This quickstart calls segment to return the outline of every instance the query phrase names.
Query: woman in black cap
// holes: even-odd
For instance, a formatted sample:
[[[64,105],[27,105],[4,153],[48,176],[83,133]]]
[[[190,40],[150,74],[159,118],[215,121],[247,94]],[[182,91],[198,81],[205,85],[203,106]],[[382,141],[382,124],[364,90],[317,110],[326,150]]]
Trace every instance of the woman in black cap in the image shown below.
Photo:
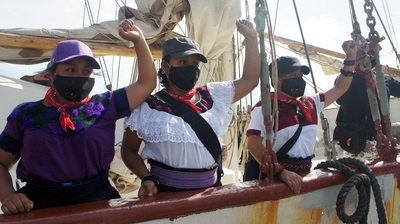
[[[277,62],[278,83],[276,83],[277,95],[271,94],[271,100],[277,97],[278,101],[279,120],[275,143],[272,150],[278,154],[278,161],[284,168],[282,172],[277,175],[284,182],[296,193],[300,193],[302,178],[297,172],[309,172],[311,167],[311,160],[314,156],[314,148],[316,140],[318,116],[322,109],[328,106],[346,92],[351,84],[355,64],[364,57],[362,51],[358,56],[355,41],[351,40],[343,43],[342,48],[346,54],[346,58],[343,69],[340,70],[340,75],[334,87],[329,90],[325,93],[321,92],[312,96],[303,96],[306,85],[303,76],[309,73],[309,67],[301,64],[297,58],[286,56],[278,57]],[[258,179],[259,173],[259,165],[262,161],[262,156],[265,149],[265,139],[266,133],[260,101],[253,108],[251,114],[251,119],[246,133],[248,137],[248,148],[251,154],[246,165],[249,169],[245,171],[244,180],[251,180]],[[272,62],[270,65],[270,75],[272,70]],[[279,152],[283,152],[281,157]]]
[[[162,84],[165,88],[158,93],[149,97],[142,106],[134,110],[125,124],[126,128],[121,149],[121,154],[126,166],[142,180],[142,185],[139,191],[139,195],[151,195],[159,191],[176,191],[207,188],[220,185],[221,162],[213,152],[221,153],[219,140],[215,145],[216,151],[209,152],[210,147],[205,146],[201,137],[204,133],[209,140],[222,136],[226,131],[232,117],[231,104],[237,101],[246,95],[257,86],[260,73],[260,59],[256,31],[248,21],[241,20],[236,23],[238,31],[245,37],[246,54],[242,78],[232,81],[212,82],[200,87],[194,87],[199,77],[200,72],[199,68],[200,62],[207,63],[207,58],[200,52],[198,44],[193,40],[186,38],[172,38],[165,41],[163,45],[163,60],[158,75]],[[179,111],[174,103],[166,102],[168,98],[172,98],[172,102],[178,102],[184,105],[183,116]],[[199,120],[205,121],[209,129],[202,129],[197,132],[199,126],[204,125]],[[139,153],[139,146],[143,140],[145,144],[140,157]],[[150,173],[142,159],[148,160],[151,166]],[[190,126],[192,122],[185,120],[194,118],[199,119],[194,121],[194,126]],[[189,111],[195,114],[183,118]]]

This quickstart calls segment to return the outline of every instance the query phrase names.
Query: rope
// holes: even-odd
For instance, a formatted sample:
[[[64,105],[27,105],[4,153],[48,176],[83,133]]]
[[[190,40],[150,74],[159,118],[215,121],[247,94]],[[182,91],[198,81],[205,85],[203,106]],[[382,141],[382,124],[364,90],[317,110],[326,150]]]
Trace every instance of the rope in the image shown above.
[[[379,224],[386,224],[387,220],[386,213],[381,194],[380,186],[375,176],[368,166],[367,166],[361,161],[354,158],[349,158],[348,157],[339,159],[336,161],[328,161],[322,162],[313,169],[323,169],[334,168],[344,173],[349,178],[340,191],[337,197],[336,206],[337,215],[342,222],[347,223],[355,223],[353,222],[367,223],[367,219],[369,210],[370,194],[370,187],[372,187],[378,214]],[[354,186],[357,188],[358,194],[358,205],[356,211],[350,216],[345,213],[345,202],[349,192]],[[357,174],[345,165],[349,165],[360,170],[360,174]]]
[[[301,35],[306,58],[309,66],[311,78],[313,85],[313,86],[315,93],[318,93],[317,86],[315,80],[314,74],[312,69],[311,62],[307,46],[302,28],[299,15],[296,4],[295,0],[292,0],[294,9],[296,14],[297,22],[298,20],[298,25]],[[323,136],[325,144],[325,154],[328,155],[328,151],[332,151],[333,146],[332,142],[330,138],[329,129],[323,128],[325,127],[329,127],[329,123],[327,119],[323,120],[324,119],[321,119],[321,123],[324,134]],[[321,112],[319,117],[323,118],[324,116],[323,112]],[[327,155],[327,159],[331,159],[332,157]]]
[[[306,54],[307,62],[309,66],[311,78],[312,78],[313,86],[315,93],[317,93],[318,92],[316,88],[316,84],[312,68],[311,63],[307,46],[304,35],[301,24],[300,20],[299,15],[295,1],[296,0],[293,0],[293,5],[295,10],[296,16],[298,23],[299,28],[303,42],[303,46]]]
[[[338,195],[337,200],[336,206],[337,213],[340,219],[344,222],[349,223],[349,222],[353,223],[359,221],[362,223],[367,223],[367,216],[369,211],[370,191],[370,184],[368,176],[364,174],[358,174],[351,177],[343,186]],[[355,185],[357,189],[359,196],[359,200],[357,209],[350,217],[345,212],[345,203],[348,193]]]
[[[278,124],[279,117],[278,104],[277,98],[274,98],[273,105],[273,111],[271,111],[271,107],[272,103],[270,98],[271,86],[269,80],[269,72],[267,60],[267,56],[265,44],[264,31],[266,27],[268,31],[270,50],[270,54],[272,61],[271,81],[274,86],[277,86],[278,80],[276,55],[274,35],[272,27],[272,22],[270,16],[270,10],[268,9],[268,5],[265,0],[261,1],[256,2],[256,16],[255,18],[256,28],[259,35],[260,55],[261,59],[261,71],[260,82],[262,111],[265,118],[267,118],[268,122],[273,122],[273,119],[275,124]],[[272,147],[275,143],[276,139],[276,135],[275,134],[272,140],[271,127],[266,127],[266,138],[267,146],[270,142]],[[275,129],[274,132],[277,133],[278,129],[278,125],[275,125]],[[275,87],[274,89],[275,94],[277,94],[277,90]]]
[[[388,0],[382,0],[382,3],[384,7],[384,9],[386,20],[389,26],[389,30],[390,34],[386,34],[389,36],[393,35],[393,39],[394,39],[396,43],[396,47],[392,44],[392,48],[397,49],[395,48],[399,46],[398,45],[397,38],[393,24],[392,18],[391,15],[387,1]],[[396,60],[396,62],[397,68],[398,68],[400,61],[398,53],[395,58],[399,60]],[[396,50],[395,52],[397,52]]]
[[[101,67],[101,72],[105,86],[108,90],[112,90],[112,82],[110,76],[110,74],[107,68],[107,64],[103,56],[102,55],[99,59],[99,60]],[[95,20],[94,17],[89,0],[85,0],[84,3],[84,14],[83,18],[84,19],[86,14],[88,15],[88,19],[91,25],[95,24]],[[100,0],[99,2],[97,16],[96,23],[98,22],[98,18],[99,18],[102,1]],[[106,35],[102,34],[103,36],[104,37],[110,40],[112,39]],[[84,26],[84,20],[83,19],[83,26]],[[108,79],[108,83],[107,85],[107,81]]]
[[[392,50],[395,52],[396,58],[400,63],[400,56],[397,51],[396,47],[395,47],[393,42],[384,24],[380,15],[375,6],[375,5],[372,0],[371,0],[373,8],[374,8],[377,15],[385,32],[392,47]]]

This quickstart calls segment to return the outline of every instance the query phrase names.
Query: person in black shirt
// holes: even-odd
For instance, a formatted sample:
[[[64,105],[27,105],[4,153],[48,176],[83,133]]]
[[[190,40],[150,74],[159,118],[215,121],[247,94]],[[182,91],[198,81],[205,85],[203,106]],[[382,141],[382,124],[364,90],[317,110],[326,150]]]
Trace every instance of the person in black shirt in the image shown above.
[[[340,125],[352,126],[354,128],[364,133],[366,140],[365,144],[359,144],[353,148],[349,147],[349,143],[347,142],[347,146],[339,143],[344,150],[344,154],[350,153],[350,156],[355,156],[362,157],[368,152],[373,158],[376,153],[375,145],[376,145],[375,137],[377,133],[374,124],[368,99],[366,84],[366,80],[360,72],[356,72],[348,91],[344,94],[336,101],[340,106],[336,119],[337,126],[334,131],[333,138],[334,141],[338,141],[341,139],[342,129],[336,128]],[[389,102],[390,96],[400,97],[400,81],[393,78],[385,74],[384,79],[388,98],[387,99]],[[379,111],[381,115],[381,122],[383,134],[386,134],[385,124],[384,124],[379,100],[377,97]]]

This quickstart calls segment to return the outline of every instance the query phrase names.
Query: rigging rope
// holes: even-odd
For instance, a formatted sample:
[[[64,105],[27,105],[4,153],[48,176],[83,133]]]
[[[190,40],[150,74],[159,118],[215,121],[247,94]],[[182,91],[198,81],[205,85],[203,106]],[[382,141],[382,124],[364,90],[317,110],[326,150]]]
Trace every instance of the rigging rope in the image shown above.
[[[269,12],[268,6],[266,1],[264,1],[264,7],[266,11],[265,20],[267,21],[267,25],[269,37],[270,52],[272,66],[272,75],[268,75],[271,77],[271,81],[273,82],[274,86],[278,86],[278,79],[277,62],[276,60],[277,56],[275,46],[276,46],[275,41],[274,35],[274,31],[272,27],[272,23]],[[278,107],[278,102],[277,98],[274,98],[273,107],[273,111],[269,113],[271,114],[274,119],[275,117],[275,124],[278,124],[279,117],[278,114],[279,114]],[[276,139],[276,135],[274,135],[274,138],[271,145],[273,146],[275,143]],[[279,132],[278,131],[278,125],[275,125],[275,133]],[[268,93],[269,95],[270,89],[270,84],[268,81]],[[274,90],[275,95],[277,95],[277,90],[275,87]],[[264,31],[263,33],[263,37],[262,39],[264,43]],[[268,68],[267,73],[269,73],[269,69]],[[268,99],[270,99],[270,97],[268,94]]]
[[[272,147],[273,143],[271,143],[272,135],[273,118],[271,110],[270,85],[269,80],[269,72],[265,47],[264,31],[267,24],[268,32],[271,37],[270,42],[270,51],[275,53],[272,55],[272,82],[277,84],[277,71],[275,49],[272,27],[267,2],[264,0],[260,0],[256,2],[256,16],[254,20],[256,24],[256,29],[258,33],[259,39],[261,63],[260,85],[261,93],[261,102],[262,112],[264,119],[264,123],[266,131],[265,142],[265,149],[262,155],[260,169],[259,179],[261,179],[263,171],[267,175],[267,179],[272,180],[274,175],[281,172],[283,168],[278,162],[275,152],[273,152]],[[274,111],[277,111],[277,98],[274,98]],[[274,117],[278,120],[278,115]],[[275,93],[277,90],[275,87]],[[278,124],[277,120],[275,124]],[[276,129],[277,125],[275,125]]]
[[[314,76],[308,51],[306,42],[304,36],[304,35],[301,24],[298,11],[297,8],[295,0],[292,0],[296,15],[297,20],[303,43],[303,46],[306,54],[307,62],[309,66],[311,76],[313,84],[313,87],[316,94],[317,92],[316,85]]]
[[[102,56],[99,58],[100,62],[99,60],[101,67],[101,72],[105,86],[108,90],[112,90],[112,83],[109,72],[108,73],[107,65],[103,56]],[[92,11],[89,0],[84,0],[85,4],[84,9],[84,14],[83,18],[84,18],[87,13],[90,24],[91,25],[93,25],[95,23],[94,16],[92,12]],[[96,22],[98,19],[100,12],[101,0],[99,2],[97,18]],[[109,39],[110,39],[108,36],[104,35],[103,36],[105,37]],[[108,85],[107,82],[106,77],[108,80]]]
[[[392,47],[392,49],[395,53],[397,61],[400,62],[400,56],[397,51],[397,50],[394,45],[386,28],[385,25],[384,25],[379,13],[376,8],[374,2],[373,4],[373,0],[371,0],[373,7],[375,10],[383,28],[385,32],[388,37],[388,39]]]
[[[320,118],[321,126],[323,131],[323,135],[324,143],[323,143],[325,150],[325,155],[328,161],[329,160],[336,159],[337,152],[336,151],[335,146],[332,142],[330,135],[329,123],[322,110],[320,114]],[[307,46],[302,28],[295,0],[292,0],[298,24],[302,39],[304,49],[307,60],[308,66],[309,64],[310,73],[315,93],[317,93],[318,92],[317,87],[315,80],[314,74],[312,68],[309,54]]]
[[[379,52],[380,50],[379,42],[383,40],[375,29],[376,22],[375,18],[372,14],[373,8],[373,4],[371,0],[365,0],[364,6],[364,10],[367,15],[366,25],[370,28],[367,41],[362,35],[357,22],[353,22],[353,28],[352,37],[357,43],[357,48],[366,52],[367,56],[359,66],[359,68],[363,73],[366,82],[367,94],[372,116],[377,134],[375,138],[377,143],[376,146],[379,157],[385,161],[390,162],[396,161],[396,157],[399,149],[396,148],[397,143],[391,132],[391,124],[390,119],[389,104],[384,76],[380,62]],[[371,57],[375,60],[375,66],[376,72],[375,77],[371,70],[372,66]],[[386,135],[383,134],[381,118],[382,115],[385,126]],[[378,104],[378,97],[380,100],[380,104]],[[354,11],[354,7],[350,9]]]
[[[391,25],[389,27],[391,32],[389,33],[392,34],[393,32],[394,39],[396,43],[397,48],[398,46],[398,44],[396,35],[395,30],[393,26],[393,23],[391,15],[387,1],[382,0],[384,7],[387,23]],[[400,61],[398,62],[397,63],[397,69],[399,66]],[[396,58],[397,60],[399,56],[399,55],[397,53]],[[392,35],[387,35],[390,36]],[[386,1],[386,5],[385,3]]]

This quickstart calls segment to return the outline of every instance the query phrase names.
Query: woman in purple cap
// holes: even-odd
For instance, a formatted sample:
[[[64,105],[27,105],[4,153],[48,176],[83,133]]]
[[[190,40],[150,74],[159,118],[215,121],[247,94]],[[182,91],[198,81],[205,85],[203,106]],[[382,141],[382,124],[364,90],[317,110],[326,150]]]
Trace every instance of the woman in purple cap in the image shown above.
[[[220,144],[218,140],[226,131],[233,114],[230,108],[231,104],[237,101],[249,93],[258,83],[260,72],[260,59],[256,31],[248,21],[237,21],[236,25],[239,32],[245,37],[246,54],[242,78],[233,81],[213,82],[201,87],[194,87],[198,79],[200,62],[207,63],[206,57],[200,52],[198,44],[193,40],[186,38],[173,38],[166,40],[163,44],[163,59],[158,75],[161,83],[165,88],[159,92],[147,98],[141,106],[135,109],[125,123],[126,129],[121,148],[121,155],[127,167],[137,175],[143,182],[138,194],[151,196],[159,191],[178,191],[194,189],[201,189],[220,185],[220,160],[209,152],[209,147],[205,146],[197,131],[201,121],[202,128],[208,124],[208,128],[199,130],[210,138],[206,140],[217,139],[214,145],[217,149],[213,152],[221,153]],[[194,126],[187,122],[187,117],[197,119]],[[139,146],[143,140],[145,144],[141,155],[139,155]],[[142,159],[148,160],[151,166],[150,172]],[[184,115],[188,113],[193,114],[182,118],[182,110]],[[181,110],[176,107],[176,103],[183,106]]]
[[[41,101],[24,103],[16,107],[7,119],[6,127],[0,136],[0,198],[2,205],[2,211],[6,214],[11,214],[25,212],[35,209],[94,201],[116,198],[120,197],[119,193],[110,184],[108,177],[109,166],[114,156],[115,123],[118,119],[129,115],[132,110],[142,103],[155,87],[156,83],[156,73],[152,56],[141,30],[130,20],[125,20],[120,24],[119,31],[121,37],[134,43],[139,65],[139,74],[137,82],[124,88],[95,95],[89,96],[94,84],[94,69],[100,68],[90,48],[82,42],[75,40],[61,41],[56,47],[51,57],[49,82],[51,86]],[[15,192],[8,170],[19,160],[16,177],[27,184]]]

